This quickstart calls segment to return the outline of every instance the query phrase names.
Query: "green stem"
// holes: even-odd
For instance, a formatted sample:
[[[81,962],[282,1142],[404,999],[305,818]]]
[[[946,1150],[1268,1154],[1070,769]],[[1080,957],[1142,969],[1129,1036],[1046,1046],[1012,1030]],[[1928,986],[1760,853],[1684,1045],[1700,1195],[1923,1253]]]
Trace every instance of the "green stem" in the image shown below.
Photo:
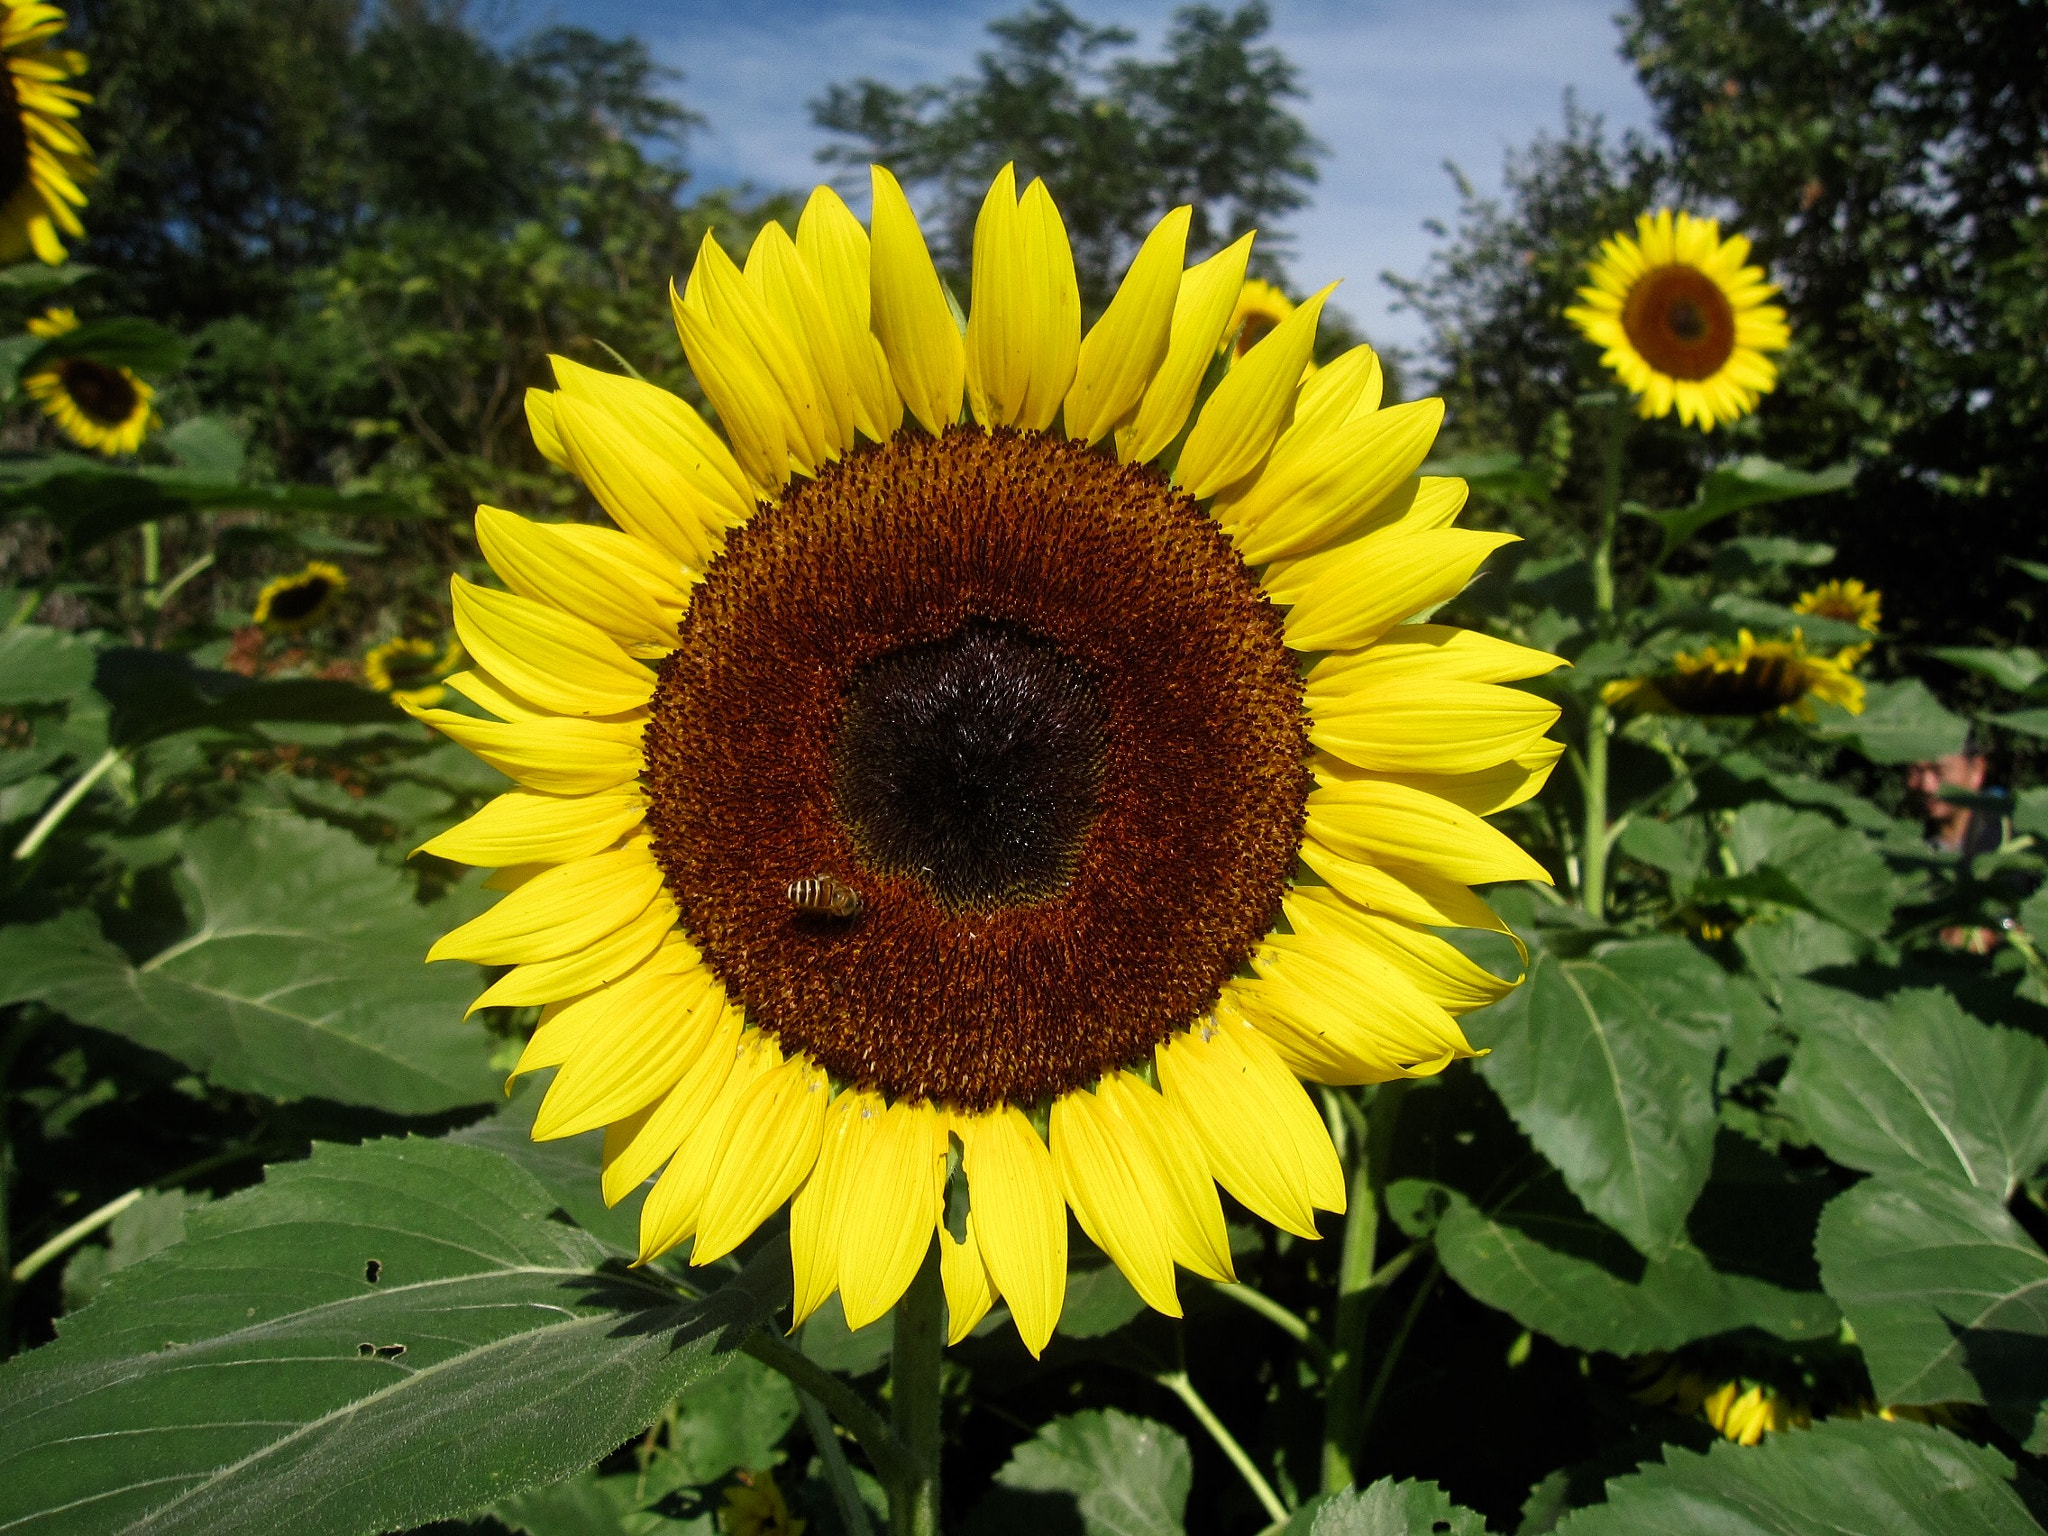
[[[800,1392],[818,1400],[838,1423],[846,1427],[867,1456],[879,1479],[890,1486],[910,1474],[907,1452],[887,1422],[854,1388],[778,1336],[759,1328],[742,1345],[745,1352],[785,1377]]]
[[[1273,1521],[1278,1522],[1288,1519],[1289,1511],[1243,1448],[1196,1390],[1184,1370],[1157,1373],[1153,1379],[1176,1396],[1209,1434],[1233,1465]]]
[[[1384,1182],[1394,1127],[1406,1089],[1405,1083],[1393,1082],[1376,1088],[1366,1119],[1366,1135],[1354,1137],[1355,1153],[1347,1193],[1346,1225],[1340,1260],[1322,1449],[1322,1490],[1338,1492],[1354,1482],[1354,1456],[1362,1431],[1361,1403],[1369,1319],[1373,1302],[1383,1283],[1374,1271],[1379,1225],[1379,1186]]]
[[[14,850],[13,857],[16,861],[25,861],[34,855],[86,793],[122,759],[122,749],[109,747],[47,810]]]
[[[1432,1292],[1441,1269],[1440,1263],[1434,1263],[1419,1285],[1400,1324],[1386,1349],[1361,1414],[1359,1441],[1361,1445],[1370,1431],[1405,1346]]]
[[[47,585],[36,587],[22,598],[13,614],[9,617],[6,627],[10,629],[21,626],[29,622],[50,594],[51,588]]]
[[[161,544],[160,525],[154,520],[141,524],[142,560],[142,577],[147,601],[153,598],[154,592],[161,582]]]
[[[1607,865],[1613,832],[1608,821],[1609,741],[1612,719],[1608,705],[1596,696],[1587,711],[1582,780],[1584,814],[1579,887],[1582,907],[1595,918],[1605,918],[1607,902]],[[1629,419],[1625,400],[1618,400],[1611,409],[1604,439],[1598,499],[1598,536],[1592,559],[1592,581],[1597,633],[1604,639],[1614,630],[1616,609],[1613,561],[1624,453]]]
[[[935,1241],[910,1287],[895,1309],[891,1364],[891,1407],[895,1435],[905,1452],[907,1471],[890,1484],[891,1526],[893,1536],[938,1536],[941,1458],[941,1366],[944,1343],[944,1296]]]
[[[824,1468],[846,1536],[872,1536],[872,1528],[830,1416],[817,1399],[807,1392],[799,1391],[797,1395],[806,1424]]]
[[[194,559],[178,571],[175,575],[150,597],[149,604],[152,609],[161,611],[181,588],[213,567],[216,556],[210,552]]]

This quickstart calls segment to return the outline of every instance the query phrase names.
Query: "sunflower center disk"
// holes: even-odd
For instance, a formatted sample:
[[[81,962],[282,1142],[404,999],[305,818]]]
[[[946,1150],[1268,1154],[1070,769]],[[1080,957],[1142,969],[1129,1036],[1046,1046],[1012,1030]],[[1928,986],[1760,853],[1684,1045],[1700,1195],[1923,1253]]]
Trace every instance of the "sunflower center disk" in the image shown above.
[[[1692,267],[1676,265],[1654,269],[1637,280],[1624,303],[1623,327],[1640,354],[1656,369],[1676,379],[1699,380],[1714,376],[1732,355],[1736,340],[1734,311],[1728,299],[1713,279]]]
[[[1036,1102],[1134,1062],[1201,1011],[1269,928],[1294,865],[1308,786],[1300,682],[1274,610],[1210,519],[1157,475],[1051,437],[960,430],[857,450],[737,532],[695,593],[662,674],[645,739],[654,848],[689,932],[755,1023],[847,1083],[970,1109]],[[860,893],[860,915],[839,921],[792,910],[790,883],[826,873]]]
[[[74,358],[63,361],[60,370],[64,390],[85,414],[103,426],[117,426],[126,422],[136,409],[138,397],[134,384],[116,368],[87,359]]]

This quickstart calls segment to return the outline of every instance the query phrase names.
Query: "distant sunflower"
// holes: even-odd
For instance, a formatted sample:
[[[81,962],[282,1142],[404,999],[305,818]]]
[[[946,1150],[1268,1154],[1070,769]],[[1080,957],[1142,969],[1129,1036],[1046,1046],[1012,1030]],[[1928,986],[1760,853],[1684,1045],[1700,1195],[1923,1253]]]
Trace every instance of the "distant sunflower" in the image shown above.
[[[744,1475],[725,1490],[723,1505],[719,1512],[719,1528],[729,1536],[802,1536],[808,1522],[792,1515],[771,1471],[765,1469]]]
[[[1783,309],[1767,302],[1777,291],[1760,266],[1746,265],[1751,243],[1740,234],[1722,241],[1717,221],[1665,210],[1639,216],[1635,238],[1620,233],[1603,242],[1602,255],[1587,267],[1591,285],[1578,290],[1583,303],[1564,312],[1590,341],[1604,349],[1602,361],[1639,398],[1638,411],[1645,418],[1666,416],[1676,409],[1682,423],[1707,430],[1750,413],[1777,382],[1776,367],[1765,354],[1788,346],[1790,335]]]
[[[657,387],[555,359],[556,391],[527,398],[542,453],[575,471],[623,532],[478,511],[478,544],[509,592],[453,581],[456,632],[475,665],[448,684],[497,718],[418,711],[519,784],[426,849],[455,861],[517,870],[497,907],[443,937],[429,956],[511,967],[478,1003],[547,1006],[516,1071],[557,1068],[533,1130],[542,1139],[605,1128],[603,1192],[614,1203],[643,1185],[641,1258],[693,1241],[691,1263],[718,1260],[788,1201],[798,1322],[838,1290],[851,1327],[883,1317],[936,1247],[956,1341],[1001,1297],[1033,1353],[1049,1340],[1065,1295],[1068,1208],[1151,1306],[1179,1316],[1174,1267],[1231,1276],[1218,1182],[1253,1212],[1304,1238],[1346,1201],[1342,1169],[1302,1079],[1354,1084],[1428,1075],[1473,1052],[1456,1018],[1512,990],[1431,930],[1504,926],[1468,885],[1548,876],[1483,817],[1535,794],[1556,760],[1555,705],[1501,684],[1549,672],[1557,658],[1468,631],[1401,621],[1454,595],[1508,535],[1455,530],[1464,482],[1416,476],[1442,418],[1439,400],[1380,408],[1380,365],[1362,346],[1301,383],[1325,289],[1250,348],[1197,412],[1196,394],[1236,305],[1251,238],[1183,272],[1188,208],[1164,217],[1086,339],[1065,228],[1044,185],[1000,173],[979,214],[964,338],[896,179],[876,168],[872,237],[829,188],[814,191],[793,236],[768,223],[740,269],[708,235],[674,309],[686,356],[727,434]],[[1180,441],[1171,478],[1152,461]]]
[[[459,644],[451,643],[444,647],[423,639],[400,637],[378,644],[365,655],[363,663],[364,680],[373,690],[390,695],[398,704],[426,709],[442,702],[447,691],[442,679],[461,665],[462,655]]]
[[[1797,630],[1790,639],[1758,641],[1745,629],[1734,646],[1707,645],[1697,652],[1677,654],[1669,670],[1655,676],[1607,683],[1601,697],[1610,704],[1648,712],[1674,712],[1700,716],[1751,717],[1781,712],[1812,720],[1815,702],[1834,703],[1853,715],[1862,713],[1866,689],[1840,657],[1811,653]]]
[[[0,102],[0,262],[16,261],[31,252],[50,266],[62,263],[67,254],[58,232],[76,238],[84,233],[75,211],[87,202],[80,185],[93,174],[89,147],[72,123],[90,94],[63,83],[85,72],[84,55],[52,46],[51,40],[68,24],[62,8],[39,0],[0,0],[0,51],[8,65],[0,80],[7,99]]]
[[[1252,277],[1244,282],[1225,332],[1225,338],[1234,359],[1244,355],[1270,332],[1293,314],[1297,307],[1276,284]]]
[[[50,359],[21,381],[21,388],[40,403],[45,413],[71,441],[111,457],[138,449],[155,423],[154,389],[127,368],[80,357]],[[54,307],[25,323],[30,333],[54,340],[80,328],[75,312],[68,307]]]
[[[78,330],[80,323],[73,308],[67,306],[53,306],[46,309],[43,315],[27,319],[24,327],[33,334],[47,338],[54,338]]]
[[[279,631],[293,631],[306,628],[325,615],[348,582],[344,572],[329,562],[314,560],[297,572],[274,579],[260,591],[252,617],[255,624]]]
[[[1793,604],[1793,611],[1855,624],[1869,633],[1876,634],[1881,625],[1882,593],[1868,588],[1858,578],[1829,581],[1801,595]],[[1867,642],[1843,647],[1837,652],[1837,658],[1845,667],[1853,667],[1867,655],[1871,647]]]

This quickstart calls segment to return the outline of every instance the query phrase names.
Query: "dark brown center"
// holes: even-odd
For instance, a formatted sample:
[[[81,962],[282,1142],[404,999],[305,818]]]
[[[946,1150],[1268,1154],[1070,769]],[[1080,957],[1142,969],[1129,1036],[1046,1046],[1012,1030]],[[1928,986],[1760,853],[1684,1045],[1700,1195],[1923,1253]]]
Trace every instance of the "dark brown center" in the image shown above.
[[[1658,689],[1674,707],[1685,713],[1702,716],[1753,716],[1770,713],[1796,702],[1809,691],[1812,680],[1806,665],[1794,656],[1753,654],[1740,669],[1676,673],[1657,682]]]
[[[1209,517],[1155,474],[1047,436],[959,429],[857,450],[735,533],[695,593],[661,677],[645,741],[654,846],[689,931],[755,1022],[847,1083],[968,1108],[1034,1103],[1135,1061],[1202,1010],[1270,927],[1295,861],[1308,786],[1299,679],[1274,610]],[[793,907],[791,883],[827,874],[859,894],[859,915],[840,919]]]
[[[1690,266],[1670,265],[1647,272],[1631,288],[1624,305],[1623,326],[1632,344],[1654,369],[1678,380],[1696,381],[1709,378],[1721,369],[1735,349],[1735,320],[1733,308],[1719,286],[1705,274]]]
[[[271,622],[292,623],[304,622],[322,609],[331,594],[332,584],[326,576],[315,575],[297,579],[273,593],[266,615]]]
[[[72,358],[61,361],[58,369],[65,392],[83,413],[102,427],[117,427],[129,421],[139,402],[139,395],[132,380],[119,369],[90,359]]]

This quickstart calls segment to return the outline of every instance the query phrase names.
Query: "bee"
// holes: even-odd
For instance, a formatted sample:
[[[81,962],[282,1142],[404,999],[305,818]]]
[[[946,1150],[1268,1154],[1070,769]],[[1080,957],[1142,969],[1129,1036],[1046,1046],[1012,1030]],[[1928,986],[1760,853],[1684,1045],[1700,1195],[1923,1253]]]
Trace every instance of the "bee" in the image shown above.
[[[795,912],[815,916],[826,916],[846,920],[858,917],[864,907],[860,893],[827,872],[792,881],[786,889],[787,898]]]

